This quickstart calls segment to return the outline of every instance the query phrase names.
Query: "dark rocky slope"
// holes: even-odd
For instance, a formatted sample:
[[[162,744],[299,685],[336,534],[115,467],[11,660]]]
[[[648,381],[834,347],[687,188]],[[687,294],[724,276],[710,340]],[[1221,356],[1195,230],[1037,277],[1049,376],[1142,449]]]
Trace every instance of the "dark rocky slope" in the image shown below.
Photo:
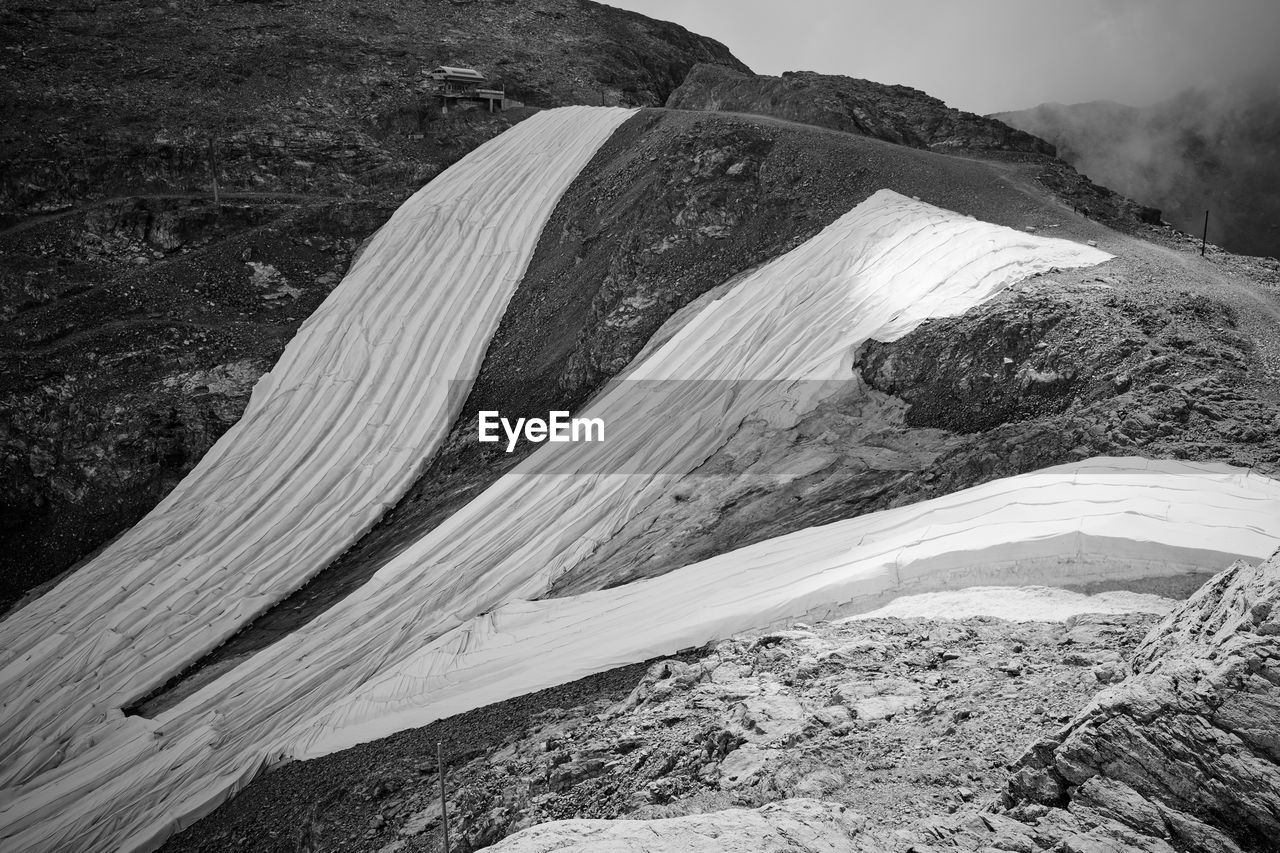
[[[1031,109],[994,114],[994,118],[1055,143],[1060,157],[1095,180],[1144,203],[1160,208],[1171,222],[1184,231],[1200,236],[1205,209],[1210,209],[1209,240],[1238,253],[1280,257],[1280,129],[1280,89],[1274,81],[1257,80],[1214,90],[1190,90],[1148,107],[1136,108],[1110,102],[1043,104]]]
[[[780,77],[746,74],[724,67],[703,64],[694,67],[680,87],[671,94],[666,106],[681,109],[746,113],[872,137],[902,145],[964,156],[1040,164],[1039,182],[1080,213],[1125,231],[1137,223],[1161,225],[1159,210],[1135,202],[1082,176],[1055,155],[1054,145],[992,118],[957,110],[919,90],[899,85],[888,85],[860,79],[805,71],[785,73]]]

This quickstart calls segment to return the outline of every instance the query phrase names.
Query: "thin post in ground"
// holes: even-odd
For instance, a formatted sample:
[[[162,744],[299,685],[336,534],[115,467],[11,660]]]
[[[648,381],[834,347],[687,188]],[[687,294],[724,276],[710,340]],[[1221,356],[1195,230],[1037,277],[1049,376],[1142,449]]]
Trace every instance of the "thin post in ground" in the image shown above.
[[[213,197],[215,206],[220,205],[218,178],[218,166],[216,144],[213,139],[208,139],[208,153],[211,177]]]
[[[449,853],[449,828],[447,810],[446,787],[445,775],[446,771],[443,756],[442,742],[437,742],[437,766],[439,778],[441,807],[442,843],[442,853]]]

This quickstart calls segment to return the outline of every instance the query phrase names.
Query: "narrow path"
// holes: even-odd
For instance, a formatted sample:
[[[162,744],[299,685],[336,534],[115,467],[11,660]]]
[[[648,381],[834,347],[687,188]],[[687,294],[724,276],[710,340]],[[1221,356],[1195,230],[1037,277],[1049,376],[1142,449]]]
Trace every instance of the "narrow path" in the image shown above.
[[[114,196],[75,206],[52,213],[34,216],[16,224],[0,230],[0,239],[25,231],[38,225],[76,215],[109,204],[132,199],[203,199],[213,202],[212,193],[175,193],[131,194]],[[344,196],[319,195],[279,192],[221,192],[218,199],[274,199],[300,201],[354,201],[356,197]]]

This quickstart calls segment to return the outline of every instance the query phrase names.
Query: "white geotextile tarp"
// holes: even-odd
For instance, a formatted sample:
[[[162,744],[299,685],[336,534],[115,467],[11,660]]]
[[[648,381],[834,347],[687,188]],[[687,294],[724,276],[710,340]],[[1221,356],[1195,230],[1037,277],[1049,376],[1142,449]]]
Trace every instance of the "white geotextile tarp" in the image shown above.
[[[512,602],[456,628],[334,705],[295,735],[288,752],[295,757],[313,757],[491,703],[740,632],[873,607],[904,594],[1014,581],[1019,584],[1083,584],[1098,580],[1123,581],[1223,568],[1236,559],[1262,560],[1280,546],[1280,482],[1227,465],[1133,458],[1098,458],[999,480],[933,500],[777,537],[646,580],[566,598]]]
[[[0,783],[13,782],[65,755],[75,730],[160,685],[304,582],[349,546],[401,496],[447,433],[551,212],[564,191],[605,141],[634,110],[574,107],[542,112],[466,156],[405,202],[379,231],[347,276],[300,329],[271,371],[256,384],[244,416],[148,516],[95,559],[0,625]]]
[[[42,747],[0,811],[0,838],[38,850],[70,844],[87,849],[146,848],[223,800],[267,761],[333,749],[356,735],[429,720],[411,687],[392,687],[384,706],[368,699],[422,663],[440,641],[466,645],[478,615],[543,593],[551,582],[712,453],[750,416],[795,417],[814,401],[789,397],[785,382],[620,383],[604,393],[586,414],[603,413],[615,437],[604,443],[575,445],[583,470],[619,471],[636,458],[657,474],[568,476],[537,473],[545,447],[397,558],[360,589],[326,613],[150,721],[124,718],[108,709],[64,727],[60,740]],[[852,351],[869,338],[892,339],[931,316],[962,312],[1007,284],[1047,269],[1095,264],[1110,257],[1092,248],[993,226],[882,191],[793,251],[745,277],[720,298],[707,304],[631,371],[630,379],[805,380],[817,377],[848,378]],[[1039,535],[1035,518],[1000,535]],[[930,528],[923,528],[920,548],[934,547]],[[761,612],[773,619],[777,598]],[[927,585],[928,576],[903,582]],[[971,527],[979,515],[958,522]]]

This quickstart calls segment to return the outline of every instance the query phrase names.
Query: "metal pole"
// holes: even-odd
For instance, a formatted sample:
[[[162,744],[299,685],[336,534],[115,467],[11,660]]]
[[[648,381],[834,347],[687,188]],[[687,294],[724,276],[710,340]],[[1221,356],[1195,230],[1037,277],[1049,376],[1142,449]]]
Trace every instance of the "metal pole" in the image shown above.
[[[219,191],[217,175],[218,169],[216,150],[214,141],[211,138],[208,142],[208,149],[212,181],[213,194],[215,205],[219,205]]]
[[[447,810],[445,772],[442,743],[437,742],[437,765],[440,783],[442,833],[443,837],[442,848],[443,853],[449,853],[449,834]]]
[[[1205,249],[1207,241],[1207,228],[1209,216],[1209,210],[1205,210],[1205,214],[1202,238],[1201,256],[1205,256]]]

